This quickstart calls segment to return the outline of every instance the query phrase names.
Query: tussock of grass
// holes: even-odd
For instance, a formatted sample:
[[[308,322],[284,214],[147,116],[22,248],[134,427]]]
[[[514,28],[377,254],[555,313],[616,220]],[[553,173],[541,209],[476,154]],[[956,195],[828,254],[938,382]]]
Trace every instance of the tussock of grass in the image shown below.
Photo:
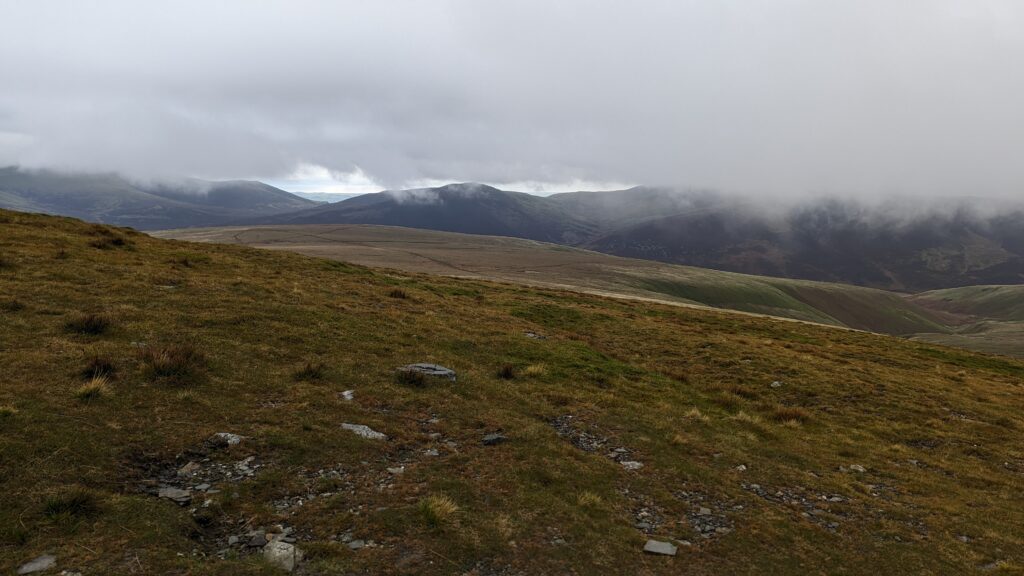
[[[303,367],[295,371],[292,376],[295,381],[321,381],[326,378],[327,368],[325,364],[318,362],[307,362]]]
[[[90,379],[98,377],[102,377],[110,379],[114,378],[117,372],[116,367],[112,361],[105,357],[97,356],[93,356],[86,364],[80,373],[81,377],[85,379]]]
[[[603,498],[599,495],[591,491],[584,491],[577,496],[577,504],[582,507],[599,507],[603,502]]]
[[[432,495],[420,501],[418,508],[421,516],[429,526],[435,527],[452,523],[455,519],[456,514],[459,512],[459,507],[452,499],[444,495]]]
[[[0,419],[13,417],[18,414],[18,410],[15,407],[7,405],[0,405]]]
[[[102,376],[98,376],[92,378],[87,382],[79,387],[75,393],[75,397],[82,401],[88,401],[98,399],[110,395],[109,383],[108,379]]]
[[[89,335],[100,335],[109,331],[112,327],[113,323],[111,319],[108,315],[99,313],[91,313],[77,315],[67,320],[64,325],[64,329],[68,332]]]
[[[169,384],[178,385],[186,385],[198,383],[203,379],[207,362],[205,354],[190,344],[171,344],[162,346],[146,347],[141,350],[140,356],[148,375]]]
[[[409,297],[408,293],[404,290],[399,288],[395,288],[388,292],[388,297],[398,299],[408,299]]]
[[[0,254],[0,270],[8,269],[14,267],[14,263],[12,259],[4,255]]]
[[[100,509],[99,499],[90,491],[79,488],[74,488],[59,494],[48,497],[45,501],[43,507],[43,514],[51,520],[59,522],[87,519],[96,515]]]
[[[88,246],[103,250],[107,250],[119,248],[129,248],[133,246],[132,242],[119,233],[112,229],[101,225],[96,225],[91,230],[91,234],[98,237],[88,242]]]
[[[525,377],[539,377],[545,375],[547,371],[546,367],[542,364],[534,364],[526,367],[522,372]]]
[[[684,413],[683,417],[689,420],[694,420],[702,422],[709,422],[709,417],[702,412],[699,408],[693,407]]]
[[[17,300],[11,299],[0,302],[0,311],[5,312],[11,313],[20,311],[25,309],[26,307],[23,303]]]
[[[792,406],[776,406],[771,410],[770,418],[776,422],[785,423],[793,422],[803,424],[811,419],[811,414],[804,408]]]
[[[516,367],[510,364],[507,364],[498,369],[497,376],[500,379],[507,380],[511,380],[516,378],[517,372]]]

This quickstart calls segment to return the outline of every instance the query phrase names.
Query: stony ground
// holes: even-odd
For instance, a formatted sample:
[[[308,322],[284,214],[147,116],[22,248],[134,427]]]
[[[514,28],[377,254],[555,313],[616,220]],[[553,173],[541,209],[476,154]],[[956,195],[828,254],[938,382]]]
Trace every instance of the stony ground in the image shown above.
[[[1010,359],[818,326],[541,290],[373,270],[294,255],[227,246],[180,243],[64,219],[0,212],[0,497],[0,572],[99,574],[554,574],[905,574],[1020,573],[1024,568],[1024,387],[1024,364]],[[417,363],[438,366],[396,370]]]

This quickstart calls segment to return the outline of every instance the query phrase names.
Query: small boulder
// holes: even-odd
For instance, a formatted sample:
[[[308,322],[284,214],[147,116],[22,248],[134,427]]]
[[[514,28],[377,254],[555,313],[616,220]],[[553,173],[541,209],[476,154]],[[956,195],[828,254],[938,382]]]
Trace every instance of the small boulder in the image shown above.
[[[201,470],[201,465],[194,461],[190,461],[177,470],[177,476],[185,477],[190,476]]]
[[[236,434],[225,432],[217,432],[209,440],[212,445],[222,447],[238,445],[245,437]]]
[[[854,464],[849,466],[849,469],[855,472],[862,473],[866,472],[866,468],[863,466],[858,464]]]
[[[268,543],[263,549],[264,558],[270,563],[288,572],[292,572],[303,557],[303,553],[293,544],[278,540]]]
[[[436,364],[426,363],[415,363],[398,368],[398,372],[417,373],[422,375],[449,379],[456,382],[456,373],[450,369]]]
[[[38,557],[23,565],[18,569],[17,574],[20,575],[31,574],[45,571],[55,567],[57,560],[54,555],[47,554]]]
[[[346,401],[352,401],[354,398],[354,390],[346,390],[341,393],[341,398]]]
[[[175,487],[166,486],[160,488],[158,491],[158,497],[169,499],[179,504],[184,505],[191,501],[191,493],[187,490],[180,489]]]
[[[341,427],[352,432],[359,436],[369,439],[378,440],[386,440],[387,436],[385,434],[376,431],[365,425],[359,424],[343,423]]]
[[[675,556],[677,552],[677,546],[674,545],[668,542],[664,542],[651,539],[646,542],[643,549],[645,553],[657,555]]]
[[[493,433],[483,436],[482,443],[486,446],[490,446],[499,444],[507,441],[507,437],[499,433]]]
[[[636,461],[621,461],[620,465],[627,470],[637,470],[643,467],[643,463]]]

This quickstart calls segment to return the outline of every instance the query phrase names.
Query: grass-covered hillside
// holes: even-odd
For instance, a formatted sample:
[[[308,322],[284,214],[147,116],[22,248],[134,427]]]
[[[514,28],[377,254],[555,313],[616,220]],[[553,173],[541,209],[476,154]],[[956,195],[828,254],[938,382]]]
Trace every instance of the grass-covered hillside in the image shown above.
[[[0,212],[0,573],[12,573],[32,559],[52,555],[51,574],[279,574],[266,553],[295,546],[302,553],[295,574],[907,574],[1020,573],[1024,568],[1024,362],[876,335],[758,317],[475,281],[386,272],[292,254],[234,246],[177,242],[66,219]],[[457,380],[396,372],[396,366],[433,362],[457,371]],[[648,539],[676,546],[675,557],[643,553]]]

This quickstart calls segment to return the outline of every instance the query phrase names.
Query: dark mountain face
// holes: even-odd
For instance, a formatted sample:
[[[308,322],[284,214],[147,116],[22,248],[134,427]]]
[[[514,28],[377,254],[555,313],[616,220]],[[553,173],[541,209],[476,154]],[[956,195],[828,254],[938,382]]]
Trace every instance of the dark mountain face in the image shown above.
[[[465,233],[517,237],[557,243],[572,244],[581,242],[597,233],[600,227],[575,216],[559,205],[544,198],[522,193],[501,191],[491,187],[477,184],[454,184],[437,188],[384,192],[357,197],[346,201],[296,213],[258,219],[263,223],[311,224],[324,223],[351,223],[387,225]]]
[[[901,216],[905,208],[889,205],[871,209],[856,203],[831,200],[800,206],[781,213],[758,214],[732,205],[698,214],[674,214],[618,229],[588,242],[586,247],[607,253],[747,273],[849,283],[873,287],[916,292],[935,288],[986,284],[1016,284],[1024,282],[1024,254],[1021,227],[1024,222],[1024,211],[1016,210],[997,217],[984,217],[964,208]]]
[[[368,194],[332,204],[319,204],[256,181],[211,182],[190,181],[175,185],[142,185],[111,175],[68,175],[0,168],[0,207],[73,216],[88,220],[149,229],[237,224],[376,224],[485,235],[510,236],[582,247],[611,254],[752,274],[839,282],[912,292],[980,284],[1024,284],[1024,209],[1021,204],[1006,205],[984,217],[961,203],[932,208],[896,202],[870,207],[853,201],[813,200],[787,208],[752,202],[712,192],[643,187],[614,192],[570,193],[541,197],[475,184],[454,184],[442,187]]]
[[[300,210],[318,204],[260,182],[243,181],[209,182],[191,180],[176,184],[151,185],[134,183],[114,174],[67,174],[45,171],[27,171],[14,168],[0,169],[0,207],[17,210],[71,216],[91,221],[145,229],[161,229],[182,227],[222,225],[238,220]]]

